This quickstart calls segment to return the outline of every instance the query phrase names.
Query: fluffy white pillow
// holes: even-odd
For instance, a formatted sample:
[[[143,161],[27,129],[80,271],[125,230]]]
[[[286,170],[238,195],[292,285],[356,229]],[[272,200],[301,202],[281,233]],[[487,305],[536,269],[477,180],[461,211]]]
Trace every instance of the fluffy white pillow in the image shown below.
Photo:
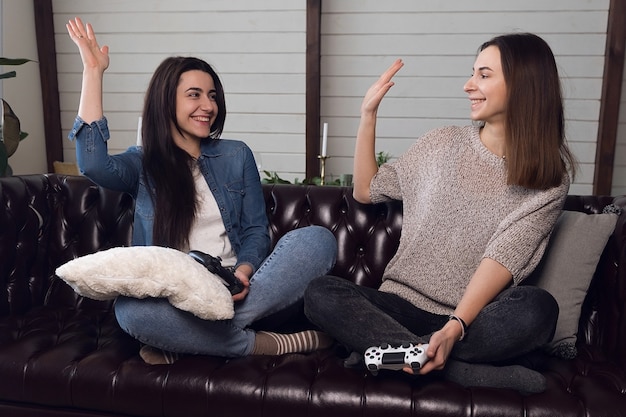
[[[528,282],[546,290],[553,295],[559,306],[559,317],[554,338],[545,348],[550,354],[570,359],[577,355],[576,345],[578,326],[582,305],[597,265],[608,240],[614,229],[618,218],[618,214],[586,214],[581,212],[563,211],[556,224],[543,258],[533,276],[529,278]]]
[[[172,305],[207,320],[220,320],[229,319],[234,316],[234,308],[231,294],[218,277],[213,274],[187,254],[174,249],[152,246],[136,246],[132,247],[118,247],[77,258],[57,268],[56,274],[73,288],[79,295],[98,300],[109,300],[121,295],[138,298],[152,297],[159,298],[167,298]]]

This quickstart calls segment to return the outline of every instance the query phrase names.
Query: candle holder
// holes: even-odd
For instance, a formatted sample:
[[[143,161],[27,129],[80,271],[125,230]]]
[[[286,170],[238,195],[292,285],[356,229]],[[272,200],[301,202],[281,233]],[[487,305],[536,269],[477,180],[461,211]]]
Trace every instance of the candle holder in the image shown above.
[[[324,185],[325,183],[325,165],[326,159],[330,158],[330,156],[322,155],[318,155],[318,159],[320,159],[320,174],[321,180],[320,185]]]

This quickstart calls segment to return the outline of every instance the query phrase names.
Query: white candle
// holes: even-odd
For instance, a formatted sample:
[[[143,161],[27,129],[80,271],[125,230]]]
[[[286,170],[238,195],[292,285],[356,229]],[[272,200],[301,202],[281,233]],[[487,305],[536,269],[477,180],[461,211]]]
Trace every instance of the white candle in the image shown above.
[[[328,123],[324,123],[323,126],[322,146],[321,154],[322,158],[327,156],[327,139],[328,127]]]
[[[142,146],[142,116],[138,117],[138,123],[137,130],[136,145],[138,146]]]

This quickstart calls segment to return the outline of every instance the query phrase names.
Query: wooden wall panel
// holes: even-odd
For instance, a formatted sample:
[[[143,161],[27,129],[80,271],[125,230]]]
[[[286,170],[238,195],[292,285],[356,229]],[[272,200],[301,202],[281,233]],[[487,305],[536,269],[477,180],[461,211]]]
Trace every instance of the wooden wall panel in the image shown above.
[[[407,62],[380,111],[379,148],[399,156],[422,132],[440,125],[468,123],[468,110],[462,86],[469,75],[478,44],[496,34],[511,31],[533,31],[544,37],[554,49],[563,78],[569,140],[581,163],[581,173],[570,192],[582,194],[592,193],[598,135],[609,0],[531,0],[520,2],[447,0],[396,0],[387,3],[376,0],[263,0],[219,0],[139,1],[52,0],[63,138],[67,135],[76,111],[80,86],[80,61],[74,46],[65,34],[64,23],[76,14],[95,24],[101,41],[111,46],[111,66],[105,78],[105,107],[112,126],[111,149],[120,151],[135,143],[137,119],[150,74],[164,57],[172,54],[199,55],[215,65],[226,86],[229,112],[225,136],[246,140],[261,158],[261,166],[289,179],[314,173],[321,123],[329,122],[329,159],[327,171],[333,177],[351,171],[354,140],[361,97],[369,85],[398,56]],[[66,160],[74,159],[72,144],[63,139],[63,153]],[[313,26],[321,7],[321,26]],[[619,159],[623,152],[619,140],[615,151]],[[318,68],[313,64],[319,55]]]
[[[396,83],[381,105],[377,130],[377,149],[397,156],[403,152],[422,134],[432,128],[446,124],[469,124],[469,106],[462,86],[470,75],[476,51],[481,43],[500,33],[530,31],[542,36],[551,46],[556,57],[563,83],[569,141],[580,162],[580,172],[570,192],[584,194],[592,193],[603,73],[609,0],[575,0],[508,2],[489,0],[470,2],[461,0],[416,2],[407,0],[384,2],[369,0],[347,0],[339,2],[325,1],[322,8],[322,77],[321,120],[329,123],[329,172],[334,175],[349,172],[362,96],[379,75],[399,56],[406,63],[395,79]]]
[[[290,0],[184,1],[94,1],[53,0],[62,124],[65,137],[71,127],[77,108],[80,91],[81,63],[76,48],[64,31],[66,21],[76,15],[93,24],[100,43],[110,46],[111,65],[105,74],[104,110],[109,121],[112,138],[109,143],[110,152],[120,152],[136,142],[137,120],[141,112],[144,94],[153,71],[165,57],[173,55],[198,56],[214,66],[225,86],[228,115],[223,137],[241,139],[251,146],[263,169],[275,170],[283,175],[304,178],[306,92],[305,87],[306,61],[306,2]],[[65,140],[63,145],[65,160],[75,160],[73,144]]]

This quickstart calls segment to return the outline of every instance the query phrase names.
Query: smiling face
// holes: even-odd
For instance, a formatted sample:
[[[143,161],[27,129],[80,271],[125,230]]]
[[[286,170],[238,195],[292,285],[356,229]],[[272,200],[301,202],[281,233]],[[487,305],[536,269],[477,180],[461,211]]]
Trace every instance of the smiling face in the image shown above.
[[[188,145],[187,141],[191,141],[198,145],[201,140],[210,136],[212,124],[215,122],[219,111],[216,99],[216,91],[213,79],[210,74],[200,70],[191,70],[184,73],[180,76],[176,91],[176,119],[180,132],[174,126],[172,129],[172,134],[178,146],[184,149],[188,149]]]
[[[507,107],[507,88],[501,62],[500,50],[495,46],[489,46],[479,53],[477,57],[474,65],[472,77],[465,83],[464,90],[468,95],[471,102],[471,111],[470,116],[473,121],[482,121],[487,124],[504,123]]]

